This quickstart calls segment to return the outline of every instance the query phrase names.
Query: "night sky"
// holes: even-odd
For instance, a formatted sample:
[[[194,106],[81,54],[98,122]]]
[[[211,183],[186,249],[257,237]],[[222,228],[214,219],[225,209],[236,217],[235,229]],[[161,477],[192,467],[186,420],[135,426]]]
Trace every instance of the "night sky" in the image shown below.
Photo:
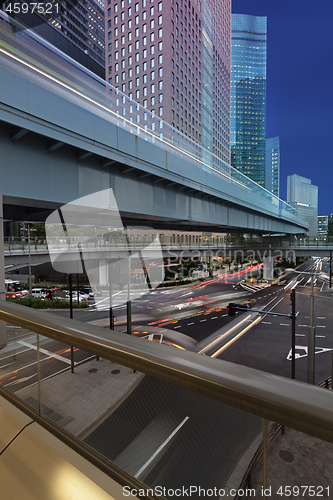
[[[333,212],[333,170],[332,166],[333,144],[333,0],[305,0],[232,0],[232,13],[267,16],[267,97],[266,120],[266,138],[280,136],[281,169],[280,174],[280,198],[286,199],[287,175],[297,174],[311,179],[312,184],[319,186],[319,202],[318,215],[326,215]]]

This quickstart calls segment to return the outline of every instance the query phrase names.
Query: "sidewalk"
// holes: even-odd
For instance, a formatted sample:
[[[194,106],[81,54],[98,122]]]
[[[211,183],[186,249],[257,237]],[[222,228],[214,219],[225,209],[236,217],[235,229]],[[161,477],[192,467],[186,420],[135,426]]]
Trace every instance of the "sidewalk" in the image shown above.
[[[268,485],[269,489],[267,498],[271,500],[280,500],[287,497],[304,499],[323,498],[329,499],[333,497],[333,444],[321,440],[291,429],[286,428],[284,434],[278,433],[268,445]],[[256,489],[256,498],[263,498],[261,491],[263,480],[262,458],[251,474],[251,487]],[[288,495],[288,489],[294,490],[294,495]]]
[[[112,412],[140,381],[144,375],[133,370],[104,359],[97,360],[95,359],[75,367],[73,375],[69,370],[51,377],[41,382],[41,390],[42,412],[52,420],[74,436],[83,439]],[[16,395],[36,408],[38,399],[37,384],[17,391]]]

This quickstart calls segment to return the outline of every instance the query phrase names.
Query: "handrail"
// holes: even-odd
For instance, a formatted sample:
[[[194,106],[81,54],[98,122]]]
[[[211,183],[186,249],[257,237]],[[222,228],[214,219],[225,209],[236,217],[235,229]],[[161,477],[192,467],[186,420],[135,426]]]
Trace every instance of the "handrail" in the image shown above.
[[[210,398],[283,425],[333,443],[333,394],[325,389],[228,362],[199,355],[192,352],[182,351],[163,345],[157,345],[152,342],[144,342],[140,339],[113,331],[107,330],[75,320],[54,316],[46,312],[33,310],[17,304],[0,302],[0,319],[64,343],[74,346],[98,356],[113,361]]]

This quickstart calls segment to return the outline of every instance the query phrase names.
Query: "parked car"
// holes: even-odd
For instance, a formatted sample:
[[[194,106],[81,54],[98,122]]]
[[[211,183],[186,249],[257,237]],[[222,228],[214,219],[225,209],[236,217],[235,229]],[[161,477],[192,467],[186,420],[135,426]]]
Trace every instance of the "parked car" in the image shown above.
[[[79,291],[81,294],[85,294],[88,295],[88,298],[94,298],[94,296],[95,296],[93,291],[91,287],[82,287],[82,289],[81,287]]]

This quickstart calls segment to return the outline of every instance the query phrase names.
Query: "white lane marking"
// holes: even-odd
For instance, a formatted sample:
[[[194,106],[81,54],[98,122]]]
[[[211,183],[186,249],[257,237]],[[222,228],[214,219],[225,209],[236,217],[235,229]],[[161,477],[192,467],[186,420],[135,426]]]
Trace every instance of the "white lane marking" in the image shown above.
[[[262,321],[262,324],[266,324],[270,325],[271,323],[272,322],[268,322]]]
[[[280,323],[280,326],[289,326],[289,324],[286,324]]]
[[[48,356],[59,360],[70,365],[71,365],[71,361],[66,358],[65,358],[50,351],[44,349],[40,347],[39,350],[42,353]],[[37,351],[37,346],[28,343],[24,341],[21,340],[17,342],[36,351]]]
[[[317,317],[317,319],[326,319],[326,317]]]
[[[138,478],[142,473],[154,459],[160,452],[176,434],[186,422],[189,418],[187,415],[185,418],[176,428],[169,436],[158,448],[154,453],[139,470],[135,475],[136,476],[133,477]]]
[[[26,377],[20,378],[22,379],[17,379],[7,384],[5,384],[5,387],[18,384],[22,382],[25,382],[34,377],[38,374],[36,373],[33,374],[33,375]]]
[[[320,335],[315,335],[316,338],[326,338],[326,336]]]
[[[316,325],[316,328],[326,328],[326,326],[324,325]]]
[[[322,291],[325,284],[324,281],[320,290],[320,293]]]
[[[295,334],[295,336],[301,336],[305,337],[305,334]]]
[[[147,309],[154,309],[151,307],[147,306]]]
[[[193,325],[195,323],[193,322],[189,323],[188,322],[187,326]]]
[[[208,320],[206,319],[202,319],[204,320],[200,320],[200,322],[204,322]]]
[[[304,324],[300,325],[297,326],[301,327],[308,327],[308,325]]]
[[[217,319],[217,317],[213,317],[211,318],[212,320]]]
[[[179,326],[175,326],[174,329],[180,328],[181,326],[180,324]]]
[[[221,315],[221,317],[225,317],[229,315],[228,314],[225,314]]]
[[[21,351],[17,351],[15,350],[14,349],[13,354],[11,354],[3,357],[2,356],[0,361],[4,360],[8,358],[12,358],[12,357],[22,353],[30,351],[30,349],[25,349]],[[0,369],[4,367],[2,366],[0,366]]]

